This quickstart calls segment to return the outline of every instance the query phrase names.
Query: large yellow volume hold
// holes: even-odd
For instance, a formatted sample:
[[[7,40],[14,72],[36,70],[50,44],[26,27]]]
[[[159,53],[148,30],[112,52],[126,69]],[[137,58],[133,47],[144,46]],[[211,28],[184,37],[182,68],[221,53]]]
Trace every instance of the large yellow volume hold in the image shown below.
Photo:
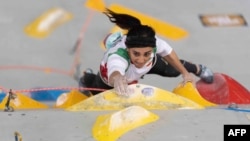
[[[93,134],[93,137],[98,141],[113,141],[117,140],[120,136],[129,131],[137,127],[153,122],[159,119],[159,117],[158,116],[139,106],[131,106],[129,107],[119,111],[112,114],[102,115],[98,117],[94,125],[92,130]]]

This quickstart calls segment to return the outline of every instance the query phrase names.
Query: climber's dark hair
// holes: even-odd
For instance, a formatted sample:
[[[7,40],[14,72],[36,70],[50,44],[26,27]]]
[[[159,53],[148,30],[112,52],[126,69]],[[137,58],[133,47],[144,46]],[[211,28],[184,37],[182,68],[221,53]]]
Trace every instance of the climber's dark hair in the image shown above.
[[[140,20],[135,17],[131,16],[131,15],[116,13],[115,12],[111,10],[106,8],[106,9],[103,13],[107,16],[112,23],[114,23],[121,28],[125,30],[128,30],[133,27],[141,25],[141,24]]]
[[[128,31],[125,43],[127,47],[127,48],[140,47],[156,47],[156,43],[155,32],[153,28],[147,25],[142,25],[139,19],[130,15],[125,14],[115,13],[116,12],[109,10],[111,9],[106,9],[103,13],[108,16],[109,20],[113,23],[114,23],[122,29],[127,30],[129,30]]]

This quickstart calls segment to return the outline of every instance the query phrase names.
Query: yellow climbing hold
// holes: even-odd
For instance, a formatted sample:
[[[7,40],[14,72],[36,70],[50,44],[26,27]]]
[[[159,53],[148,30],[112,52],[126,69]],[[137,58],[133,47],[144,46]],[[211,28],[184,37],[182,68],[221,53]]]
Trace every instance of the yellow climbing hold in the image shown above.
[[[156,114],[152,113],[145,109],[139,106],[132,106],[127,108],[126,108],[112,114],[102,115],[98,117],[94,125],[92,130],[93,136],[97,141],[113,141],[117,140],[120,136],[129,131],[137,127],[153,122],[159,119],[159,118]]]
[[[85,2],[85,6],[89,8],[91,8],[100,12],[103,12],[105,9],[105,4],[103,0],[88,0]]]
[[[55,28],[64,23],[72,19],[73,15],[65,10],[61,8],[51,8],[36,19],[31,23],[25,27],[24,32],[25,30],[25,33],[32,37],[39,38],[43,38],[48,36]]]
[[[141,84],[133,84],[128,87],[133,90],[133,94],[132,92],[129,97],[120,96],[115,93],[114,90],[108,90],[101,93],[93,96],[78,103],[67,108],[66,109],[66,110],[71,111],[104,110],[118,110],[126,108],[126,107],[135,105],[140,106],[147,109],[197,109],[203,109],[204,107],[194,102],[189,99],[168,91],[155,87],[147,85]]]
[[[9,105],[10,106],[15,109],[47,109],[48,107],[47,105],[39,102],[21,93],[16,93],[15,96],[16,94],[15,98],[11,99]],[[8,98],[9,94],[7,94],[0,104],[0,109],[4,109],[5,107],[5,105],[8,100]]]
[[[88,98],[87,96],[76,90],[73,90],[68,93],[64,93],[60,95],[57,99],[56,104],[55,103],[54,107],[59,108],[66,108],[71,106],[83,100]]]
[[[210,102],[203,98],[198,91],[193,85],[191,82],[186,83],[184,86],[179,85],[175,88],[174,88],[173,92],[179,95],[187,98],[205,107],[214,106],[218,105],[217,104]]]

